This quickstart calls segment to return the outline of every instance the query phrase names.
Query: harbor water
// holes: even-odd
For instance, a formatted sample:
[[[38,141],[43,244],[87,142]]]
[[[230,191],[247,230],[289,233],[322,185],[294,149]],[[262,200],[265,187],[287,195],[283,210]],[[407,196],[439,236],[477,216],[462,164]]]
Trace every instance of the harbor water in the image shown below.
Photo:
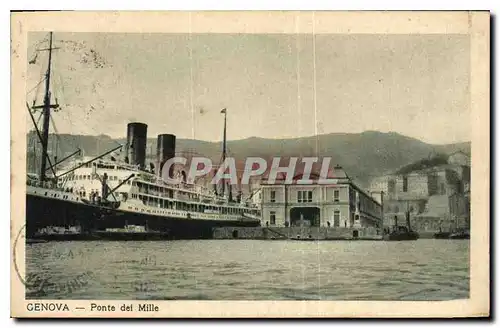
[[[469,240],[432,240],[397,242],[365,241],[319,241],[223,240],[153,241],[114,242],[92,241],[51,242],[26,245],[27,290],[26,297],[30,299],[75,299],[202,300],[444,300],[469,298]]]

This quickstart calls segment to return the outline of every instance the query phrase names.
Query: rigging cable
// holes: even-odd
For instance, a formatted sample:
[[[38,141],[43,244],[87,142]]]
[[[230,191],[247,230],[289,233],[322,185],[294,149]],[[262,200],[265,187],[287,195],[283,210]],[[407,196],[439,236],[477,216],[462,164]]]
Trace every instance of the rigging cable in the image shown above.
[[[45,76],[46,71],[43,66],[44,65],[41,65],[40,70],[39,82],[29,91],[25,94],[27,95],[36,89],[33,104],[35,103],[39,94],[40,89],[40,85],[46,80],[46,74]],[[31,64],[36,64],[36,61],[40,53],[39,46],[44,42],[49,40],[46,37],[45,39],[39,42],[36,46],[35,53],[35,57],[28,63]]]
[[[63,101],[64,104],[65,102],[64,88],[59,72],[58,62],[57,51],[54,55],[54,64],[52,67],[52,81],[51,81],[53,85],[53,96],[56,103],[57,105],[59,102],[58,98],[62,95]]]
[[[43,112],[41,112],[36,122],[37,127],[38,126],[40,122],[41,117],[43,116]]]
[[[66,97],[64,85],[62,77],[59,71],[59,64],[54,65],[55,71],[53,75],[54,77],[53,85],[54,83],[54,97],[57,103],[58,101],[59,103],[58,96],[62,96],[62,102],[66,104]],[[72,147],[76,149],[78,148],[82,148],[81,141],[82,135],[78,133],[77,138],[69,138],[68,142]],[[72,121],[70,113],[66,110],[64,113],[71,126],[75,126]],[[87,126],[97,135],[102,134],[97,132],[93,127]],[[112,139],[117,146],[122,144],[114,139]],[[58,63],[57,59],[54,63]],[[80,105],[76,107],[82,108]],[[67,105],[66,108],[70,108]],[[62,141],[61,137],[59,140]],[[76,144],[73,142],[76,141]]]
[[[40,84],[44,82],[46,78],[47,77],[42,77],[42,78],[33,88],[26,92],[26,95],[28,95],[36,89],[37,93],[36,91],[35,95],[36,96],[39,90],[39,88]]]
[[[62,140],[56,127],[55,122],[52,116],[50,118],[55,134],[56,139],[56,143],[55,156],[57,157],[58,152],[61,152],[59,153],[64,154],[62,151],[60,144],[61,144],[61,140]],[[56,160],[55,162],[57,162]],[[54,148],[54,145],[53,146]]]
[[[60,87],[60,96],[62,97],[61,102],[64,104],[68,104],[67,101],[66,96],[63,79],[60,73],[59,64],[61,63],[57,60],[58,56],[56,54],[56,60],[54,60],[53,69],[54,73],[52,75],[54,78],[54,84],[57,88],[58,91]],[[69,137],[68,143],[72,148],[76,149],[81,148],[81,134],[77,138]],[[71,126],[75,126],[72,121],[70,113],[67,110],[63,111],[65,116],[69,122]],[[65,106],[66,109],[69,109],[69,106]],[[63,48],[63,46],[60,47]]]

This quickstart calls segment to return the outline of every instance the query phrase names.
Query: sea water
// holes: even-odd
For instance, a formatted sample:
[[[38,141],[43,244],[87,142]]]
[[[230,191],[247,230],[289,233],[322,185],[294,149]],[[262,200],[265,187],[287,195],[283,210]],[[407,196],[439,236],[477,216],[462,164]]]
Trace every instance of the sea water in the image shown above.
[[[387,242],[383,241],[311,241],[215,240],[163,241],[133,241],[129,242],[93,241],[51,242],[26,246],[26,297],[32,299],[191,300],[444,300],[469,298],[469,240],[446,240],[422,239],[415,241]]]

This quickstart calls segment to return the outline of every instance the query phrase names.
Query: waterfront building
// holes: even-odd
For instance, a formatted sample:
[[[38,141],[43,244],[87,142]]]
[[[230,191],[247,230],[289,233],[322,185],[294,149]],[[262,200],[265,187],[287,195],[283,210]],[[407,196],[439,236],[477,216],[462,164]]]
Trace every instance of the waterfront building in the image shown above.
[[[470,199],[469,195],[470,185],[470,159],[467,154],[460,151],[448,156],[447,160],[442,164],[399,174],[395,173],[377,177],[372,180],[370,190],[384,192],[384,226],[389,227],[395,224],[397,219],[399,223],[404,222],[406,213],[410,213],[412,227],[422,232],[426,231],[435,232],[441,229],[448,230],[452,227],[468,225],[470,214]]]
[[[291,184],[285,183],[285,178],[282,174],[272,184],[265,179],[261,182],[262,201],[262,226],[311,226],[353,228],[361,228],[370,227],[381,228],[383,224],[383,215],[382,206],[383,200],[381,192],[371,194],[364,191],[353,182],[341,167],[337,166],[329,175],[327,179],[332,179],[335,183],[325,184],[319,184],[319,174],[311,173],[308,183],[304,184],[303,174],[296,174]]]
[[[462,166],[471,166],[471,160],[469,155],[462,151],[458,151],[449,155],[448,159],[448,163],[451,164]]]

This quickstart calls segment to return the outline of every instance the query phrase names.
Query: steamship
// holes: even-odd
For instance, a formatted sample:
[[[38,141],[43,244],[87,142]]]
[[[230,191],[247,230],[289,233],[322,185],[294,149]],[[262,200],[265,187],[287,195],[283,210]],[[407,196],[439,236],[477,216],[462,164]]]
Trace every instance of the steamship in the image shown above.
[[[214,228],[227,226],[242,227],[260,226],[260,209],[249,200],[232,199],[230,192],[226,195],[210,188],[180,180],[178,184],[167,183],[162,179],[161,168],[166,161],[175,156],[176,136],[169,134],[162,134],[157,137],[157,170],[145,168],[147,133],[147,124],[137,122],[128,124],[126,144],[112,149],[96,157],[73,160],[69,165],[63,163],[80,153],[80,150],[59,161],[52,162],[47,150],[48,144],[51,110],[60,106],[52,103],[50,90],[52,42],[52,33],[49,34],[49,50],[48,67],[45,76],[45,89],[43,105],[26,105],[42,147],[41,163],[38,174],[28,174],[26,189],[26,238],[57,239],[128,239],[137,239],[127,227],[141,227],[137,231],[143,236],[147,236],[147,232],[151,232],[151,236],[174,239],[188,239],[211,238]],[[43,119],[42,129],[38,128],[32,112],[40,108]],[[226,111],[224,110],[223,155],[224,159],[226,154]],[[112,154],[120,149],[124,155],[121,159],[116,159]],[[60,231],[57,236],[50,236],[47,231]],[[80,233],[65,233],[76,230]],[[124,234],[124,229],[131,233]]]

